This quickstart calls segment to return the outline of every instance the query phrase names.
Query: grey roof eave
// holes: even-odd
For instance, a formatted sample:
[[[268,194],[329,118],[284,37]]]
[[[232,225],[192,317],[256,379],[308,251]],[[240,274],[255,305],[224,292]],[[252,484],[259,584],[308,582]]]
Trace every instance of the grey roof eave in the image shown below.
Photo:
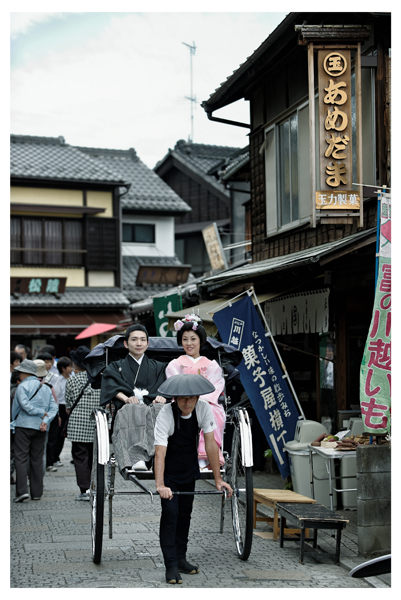
[[[233,89],[242,77],[248,78],[247,84],[249,84],[249,76],[247,72],[264,53],[278,40],[281,35],[291,27],[299,15],[299,12],[290,12],[276,28],[262,43],[246,61],[240,65],[238,69],[221,84],[211,95],[208,100],[203,101],[201,105],[205,112],[210,113],[218,109],[228,105],[242,98],[243,96],[242,90],[244,86],[241,84],[234,96],[230,96],[230,92],[233,93]]]
[[[11,174],[11,184],[23,181],[29,183],[51,182],[55,182],[67,184],[71,183],[78,184],[94,184],[107,185],[113,187],[127,187],[131,184],[122,180],[103,180],[99,179],[77,178],[66,178],[60,177],[60,178],[53,176],[49,177],[31,176],[27,176],[15,174]]]
[[[304,265],[318,263],[321,258],[333,252],[354,244],[366,238],[373,238],[367,242],[375,241],[376,229],[372,228],[352,235],[345,238],[289,254],[264,260],[231,270],[226,270],[215,275],[205,279],[201,286],[217,284],[228,283],[243,279],[252,278],[267,274],[269,272],[281,271]]]

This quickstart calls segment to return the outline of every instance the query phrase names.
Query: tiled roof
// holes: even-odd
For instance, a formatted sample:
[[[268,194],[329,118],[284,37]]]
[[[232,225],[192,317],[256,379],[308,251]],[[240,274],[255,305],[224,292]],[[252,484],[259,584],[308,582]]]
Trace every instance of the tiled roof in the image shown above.
[[[158,285],[150,284],[142,286],[137,286],[136,283],[137,274],[140,266],[145,265],[181,265],[182,263],[175,257],[153,257],[123,256],[123,266],[122,270],[123,274],[123,286],[124,294],[129,298],[131,302],[135,302],[163,292],[172,288],[174,285]],[[188,277],[193,279],[193,274]]]
[[[228,179],[234,174],[242,167],[248,163],[250,159],[249,150],[245,148],[241,154],[237,155],[226,160],[222,168],[218,172],[220,179],[224,181]]]
[[[98,161],[81,152],[76,148],[67,144],[62,136],[57,138],[32,136],[11,135],[11,163],[10,167],[11,177],[22,179],[37,179],[67,181],[86,181],[113,184],[122,186],[124,182],[123,177]]]
[[[11,295],[11,308],[28,307],[36,307],[41,308],[48,307],[53,308],[86,306],[84,307],[127,307],[130,303],[127,295],[119,290],[115,290],[108,288],[69,288],[62,294],[55,295],[49,294],[22,294],[15,297]]]
[[[134,149],[124,150],[117,150],[81,147],[78,149],[102,164],[105,168],[118,174],[120,178],[131,184],[129,191],[122,196],[120,201],[122,209],[131,209],[164,212],[170,212],[182,213],[192,210],[156,173],[145,165],[138,157]]]
[[[186,142],[183,140],[179,140],[176,144],[174,150],[205,174],[209,174],[210,172],[215,170],[218,166],[223,164],[226,159],[240,152],[241,148],[202,144],[198,144],[191,142]]]

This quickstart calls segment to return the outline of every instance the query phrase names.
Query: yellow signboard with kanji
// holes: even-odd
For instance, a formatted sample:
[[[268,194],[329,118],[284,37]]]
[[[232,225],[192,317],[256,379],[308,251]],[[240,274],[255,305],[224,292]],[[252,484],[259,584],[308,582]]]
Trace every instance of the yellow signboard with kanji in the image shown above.
[[[329,190],[316,191],[316,209],[321,210],[360,210],[360,200],[359,193],[352,190],[331,191]]]

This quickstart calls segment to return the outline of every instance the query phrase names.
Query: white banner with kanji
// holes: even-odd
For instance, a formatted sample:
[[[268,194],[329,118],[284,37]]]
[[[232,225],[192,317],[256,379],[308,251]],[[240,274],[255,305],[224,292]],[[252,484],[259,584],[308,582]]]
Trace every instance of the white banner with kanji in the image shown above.
[[[389,433],[391,424],[391,199],[390,195],[384,194],[381,201],[380,242],[377,281],[372,319],[360,371],[360,397],[361,411],[365,431],[380,434]]]

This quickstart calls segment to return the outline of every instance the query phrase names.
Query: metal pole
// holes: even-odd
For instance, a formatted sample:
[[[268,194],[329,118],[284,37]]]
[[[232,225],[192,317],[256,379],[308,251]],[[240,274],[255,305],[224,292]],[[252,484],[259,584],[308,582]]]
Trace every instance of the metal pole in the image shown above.
[[[375,270],[375,290],[377,284],[378,274],[379,260],[380,240],[380,236],[381,214],[381,202],[382,188],[378,191],[377,214],[377,222],[376,243],[376,247]]]

